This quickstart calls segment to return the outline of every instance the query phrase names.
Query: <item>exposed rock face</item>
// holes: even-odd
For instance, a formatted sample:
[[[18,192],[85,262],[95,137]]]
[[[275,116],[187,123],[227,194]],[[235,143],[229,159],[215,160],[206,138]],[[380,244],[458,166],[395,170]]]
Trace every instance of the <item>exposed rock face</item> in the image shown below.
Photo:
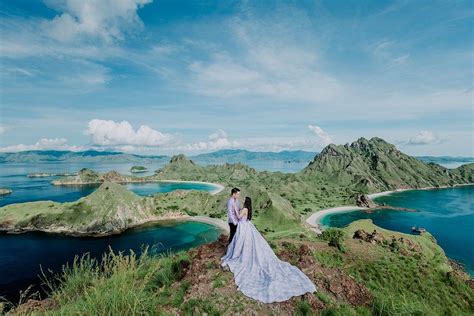
[[[399,251],[402,254],[406,256],[411,256],[414,252],[418,252],[421,250],[419,245],[409,239],[401,237],[396,238],[395,236],[392,236],[390,240],[386,239],[383,234],[380,233],[375,230],[371,233],[369,233],[362,229],[360,229],[354,232],[353,238],[356,239],[374,244],[384,244],[389,246],[393,250]]]
[[[355,232],[353,238],[355,239],[359,239],[367,242],[374,243],[379,243],[383,242],[385,238],[384,237],[383,235],[374,230],[372,233],[368,233],[364,230],[360,229]]]
[[[377,204],[371,199],[366,195],[358,195],[356,201],[356,205],[361,207],[365,207],[372,208],[377,207]]]

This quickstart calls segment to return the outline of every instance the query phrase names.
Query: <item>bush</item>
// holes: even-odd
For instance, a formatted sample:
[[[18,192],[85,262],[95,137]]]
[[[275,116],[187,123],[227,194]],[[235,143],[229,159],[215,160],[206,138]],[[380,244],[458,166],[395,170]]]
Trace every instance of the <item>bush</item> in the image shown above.
[[[338,248],[341,252],[345,252],[345,247],[343,243],[343,242],[345,238],[345,234],[344,230],[337,228],[328,228],[320,235],[320,239],[327,241],[330,246],[333,246]]]

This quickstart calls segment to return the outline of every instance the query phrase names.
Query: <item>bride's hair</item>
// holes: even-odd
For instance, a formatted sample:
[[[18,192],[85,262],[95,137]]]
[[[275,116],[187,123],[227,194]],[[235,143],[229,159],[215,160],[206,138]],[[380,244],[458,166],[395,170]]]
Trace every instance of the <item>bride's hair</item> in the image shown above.
[[[252,216],[252,202],[250,197],[245,197],[244,205],[243,206],[248,209],[248,213],[247,218],[249,220],[251,220]]]

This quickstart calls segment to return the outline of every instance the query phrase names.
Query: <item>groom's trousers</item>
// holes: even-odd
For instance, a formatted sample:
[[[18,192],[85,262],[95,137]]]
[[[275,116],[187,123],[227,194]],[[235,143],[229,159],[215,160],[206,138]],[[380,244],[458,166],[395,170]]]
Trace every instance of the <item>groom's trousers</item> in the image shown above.
[[[232,223],[229,223],[230,233],[228,244],[230,244],[234,236],[236,231],[237,225]]]

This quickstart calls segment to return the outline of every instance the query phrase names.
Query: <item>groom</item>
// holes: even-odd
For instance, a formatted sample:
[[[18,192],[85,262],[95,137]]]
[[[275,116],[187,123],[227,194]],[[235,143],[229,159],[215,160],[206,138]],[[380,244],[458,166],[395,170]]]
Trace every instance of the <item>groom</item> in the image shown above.
[[[240,190],[237,188],[233,188],[231,191],[231,196],[228,201],[227,204],[228,218],[228,222],[230,230],[230,234],[228,244],[231,242],[235,234],[237,228],[238,220],[236,213],[240,211],[240,203],[238,199],[240,195]]]

